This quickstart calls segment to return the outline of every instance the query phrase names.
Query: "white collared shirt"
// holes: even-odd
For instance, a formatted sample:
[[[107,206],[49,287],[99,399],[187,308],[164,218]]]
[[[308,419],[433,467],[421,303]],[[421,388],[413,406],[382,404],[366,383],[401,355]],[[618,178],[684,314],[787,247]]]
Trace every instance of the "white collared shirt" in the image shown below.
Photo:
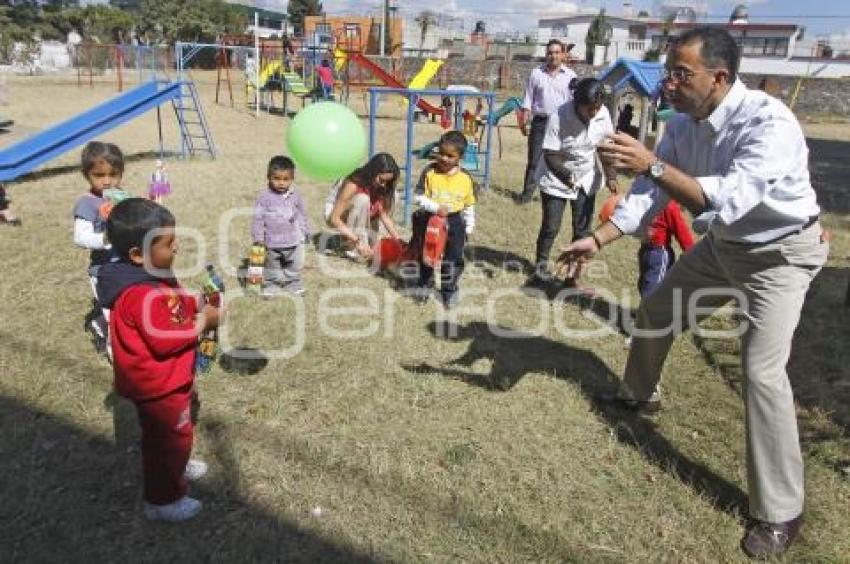
[[[808,167],[808,150],[801,127],[792,112],[780,101],[760,91],[747,89],[741,80],[736,80],[720,104],[706,120],[698,121],[682,113],[670,121],[656,151],[660,160],[671,164],[698,180],[709,206],[699,218],[708,223],[708,228],[718,239],[750,243],[766,242],[790,233],[804,225],[820,211],[810,179]],[[628,195],[618,206],[611,220],[623,233],[638,234],[669,201],[669,196],[643,175],[634,182]]]
[[[594,193],[602,185],[603,175],[596,154],[596,147],[605,139],[615,132],[608,110],[603,106],[588,123],[584,123],[577,113],[574,100],[561,106],[556,113],[549,117],[543,144],[543,150],[561,151],[566,154],[565,168],[570,172],[573,179],[573,187],[567,187],[550,171],[543,157],[539,161],[535,176],[541,192],[560,198],[575,199],[579,189],[588,194]]]
[[[526,110],[530,110],[534,116],[547,117],[556,112],[559,107],[572,99],[572,93],[569,87],[570,82],[577,77],[576,73],[563,64],[554,74],[550,74],[544,65],[532,70],[529,77],[522,106]]]

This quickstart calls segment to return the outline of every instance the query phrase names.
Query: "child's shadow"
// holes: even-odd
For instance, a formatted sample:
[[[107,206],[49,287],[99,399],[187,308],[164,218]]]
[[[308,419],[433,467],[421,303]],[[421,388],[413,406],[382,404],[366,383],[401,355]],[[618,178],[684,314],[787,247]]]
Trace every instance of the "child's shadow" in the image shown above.
[[[595,353],[542,337],[516,331],[503,327],[490,327],[486,322],[472,322],[462,326],[443,322],[432,322],[427,327],[436,337],[470,341],[467,351],[459,357],[437,366],[426,363],[402,365],[407,370],[414,373],[437,373],[489,390],[508,391],[528,373],[543,373],[574,382],[592,406],[594,411],[608,424],[621,442],[642,450],[647,459],[711,499],[719,509],[733,513],[742,513],[746,506],[746,497],[740,488],[715,473],[705,465],[690,459],[679,451],[670,441],[660,434],[654,422],[632,412],[624,411],[599,397],[616,391],[619,380]],[[469,369],[482,358],[491,361],[489,373],[474,372]]]

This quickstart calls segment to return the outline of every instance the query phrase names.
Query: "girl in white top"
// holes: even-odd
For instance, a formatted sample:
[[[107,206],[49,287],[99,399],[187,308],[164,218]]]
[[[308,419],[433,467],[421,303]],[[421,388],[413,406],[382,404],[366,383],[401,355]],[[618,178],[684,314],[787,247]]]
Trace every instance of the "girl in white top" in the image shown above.
[[[543,147],[544,153],[537,170],[537,181],[541,192],[543,215],[536,250],[536,270],[532,282],[536,283],[549,278],[549,254],[555,239],[559,232],[565,207],[569,200],[572,213],[573,242],[588,235],[595,202],[595,195],[606,177],[609,191],[616,193],[619,189],[615,171],[609,168],[604,171],[596,153],[597,146],[615,132],[608,110],[604,105],[607,93],[603,84],[592,77],[572,82],[573,98],[549,117]]]

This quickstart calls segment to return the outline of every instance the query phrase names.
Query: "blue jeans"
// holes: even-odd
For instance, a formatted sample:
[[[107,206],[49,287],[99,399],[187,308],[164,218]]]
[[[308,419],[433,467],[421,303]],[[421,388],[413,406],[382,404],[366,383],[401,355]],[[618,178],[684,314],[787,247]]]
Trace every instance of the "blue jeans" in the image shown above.
[[[638,288],[641,298],[648,296],[651,293],[659,286],[675,261],[675,254],[673,250],[670,246],[662,247],[643,243],[638,251],[639,271]]]

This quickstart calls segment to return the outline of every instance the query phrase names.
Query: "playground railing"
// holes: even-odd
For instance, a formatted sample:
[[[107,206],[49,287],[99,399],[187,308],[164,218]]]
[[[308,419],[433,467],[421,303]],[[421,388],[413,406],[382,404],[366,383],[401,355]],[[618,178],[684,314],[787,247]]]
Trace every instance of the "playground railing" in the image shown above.
[[[91,44],[85,43],[69,47],[72,69],[76,75],[78,86],[87,85],[92,86],[96,83],[115,83],[119,92],[123,90],[126,84],[141,84],[153,79],[167,77],[174,64],[171,48],[167,46],[154,46],[123,44]]]
[[[485,113],[481,117],[486,130],[481,145],[476,147],[475,158],[481,155],[485,158],[482,166],[468,172],[480,179],[482,188],[489,189],[491,170],[492,128],[488,125],[494,123],[495,101],[496,94],[492,92],[476,92],[464,90],[417,89],[386,87],[374,87],[368,89],[369,97],[369,158],[373,156],[377,149],[377,111],[381,95],[399,95],[407,99],[405,156],[401,168],[405,171],[404,190],[404,215],[402,220],[405,225],[408,223],[412,209],[413,166],[415,153],[414,146],[414,128],[417,106],[425,95],[451,101],[451,109],[444,107],[443,111],[452,113],[447,120],[452,128],[465,132],[466,128],[464,123],[465,103],[467,98],[482,100]]]

